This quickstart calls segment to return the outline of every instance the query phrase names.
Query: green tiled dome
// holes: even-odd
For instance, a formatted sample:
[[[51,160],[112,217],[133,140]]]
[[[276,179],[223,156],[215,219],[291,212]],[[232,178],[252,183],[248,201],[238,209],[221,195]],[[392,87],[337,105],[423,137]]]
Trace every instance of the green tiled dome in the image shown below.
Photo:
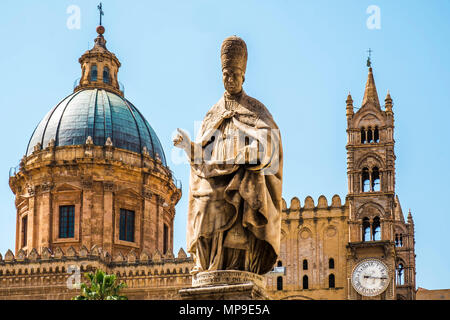
[[[108,137],[112,139],[113,146],[139,153],[146,147],[150,155],[155,158],[157,153],[165,166],[166,160],[160,141],[152,128],[135,106],[124,98],[114,93],[100,89],[84,89],[73,93],[56,105],[43,119],[36,128],[29,142],[27,149],[27,156],[32,153],[36,144],[40,143],[44,149],[51,139],[55,139],[55,146],[79,145],[85,144],[88,136],[92,137],[94,145],[104,146]]]

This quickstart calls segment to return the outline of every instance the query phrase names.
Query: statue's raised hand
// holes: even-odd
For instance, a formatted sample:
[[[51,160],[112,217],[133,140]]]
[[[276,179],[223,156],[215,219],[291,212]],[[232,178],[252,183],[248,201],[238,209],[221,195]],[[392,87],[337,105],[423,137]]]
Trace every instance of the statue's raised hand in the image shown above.
[[[192,143],[187,132],[179,128],[177,128],[178,133],[177,134],[173,141],[174,146],[186,150],[184,151],[190,150],[191,144]]]

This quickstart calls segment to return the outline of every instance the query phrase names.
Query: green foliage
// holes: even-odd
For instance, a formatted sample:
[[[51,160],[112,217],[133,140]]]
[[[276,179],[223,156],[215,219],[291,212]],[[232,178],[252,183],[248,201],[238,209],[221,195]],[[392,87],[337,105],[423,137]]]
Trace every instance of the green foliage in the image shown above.
[[[109,275],[101,270],[97,270],[95,274],[91,273],[85,273],[85,277],[90,281],[89,286],[83,282],[81,285],[81,291],[80,295],[73,297],[72,300],[127,300],[127,297],[119,295],[119,291],[127,285],[124,283],[116,284],[116,275]]]

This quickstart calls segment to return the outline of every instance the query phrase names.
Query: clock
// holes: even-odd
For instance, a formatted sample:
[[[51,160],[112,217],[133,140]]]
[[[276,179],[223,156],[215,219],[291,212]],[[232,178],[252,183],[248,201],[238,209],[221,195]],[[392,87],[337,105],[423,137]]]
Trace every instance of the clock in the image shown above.
[[[363,260],[356,265],[352,273],[351,281],[354,288],[357,292],[364,296],[375,296],[380,294],[386,290],[389,284],[390,280],[389,270],[386,264],[378,259],[372,258]]]

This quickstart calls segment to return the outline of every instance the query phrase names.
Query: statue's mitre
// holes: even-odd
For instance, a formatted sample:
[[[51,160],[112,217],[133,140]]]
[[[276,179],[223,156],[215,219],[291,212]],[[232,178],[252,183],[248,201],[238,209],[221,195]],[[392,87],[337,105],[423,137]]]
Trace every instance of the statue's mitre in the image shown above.
[[[248,54],[247,53],[247,47],[245,42],[240,38],[236,36],[232,36],[225,39],[222,44],[221,49],[221,57],[222,69],[229,67],[237,67],[241,69],[244,74],[246,70],[247,58]]]

